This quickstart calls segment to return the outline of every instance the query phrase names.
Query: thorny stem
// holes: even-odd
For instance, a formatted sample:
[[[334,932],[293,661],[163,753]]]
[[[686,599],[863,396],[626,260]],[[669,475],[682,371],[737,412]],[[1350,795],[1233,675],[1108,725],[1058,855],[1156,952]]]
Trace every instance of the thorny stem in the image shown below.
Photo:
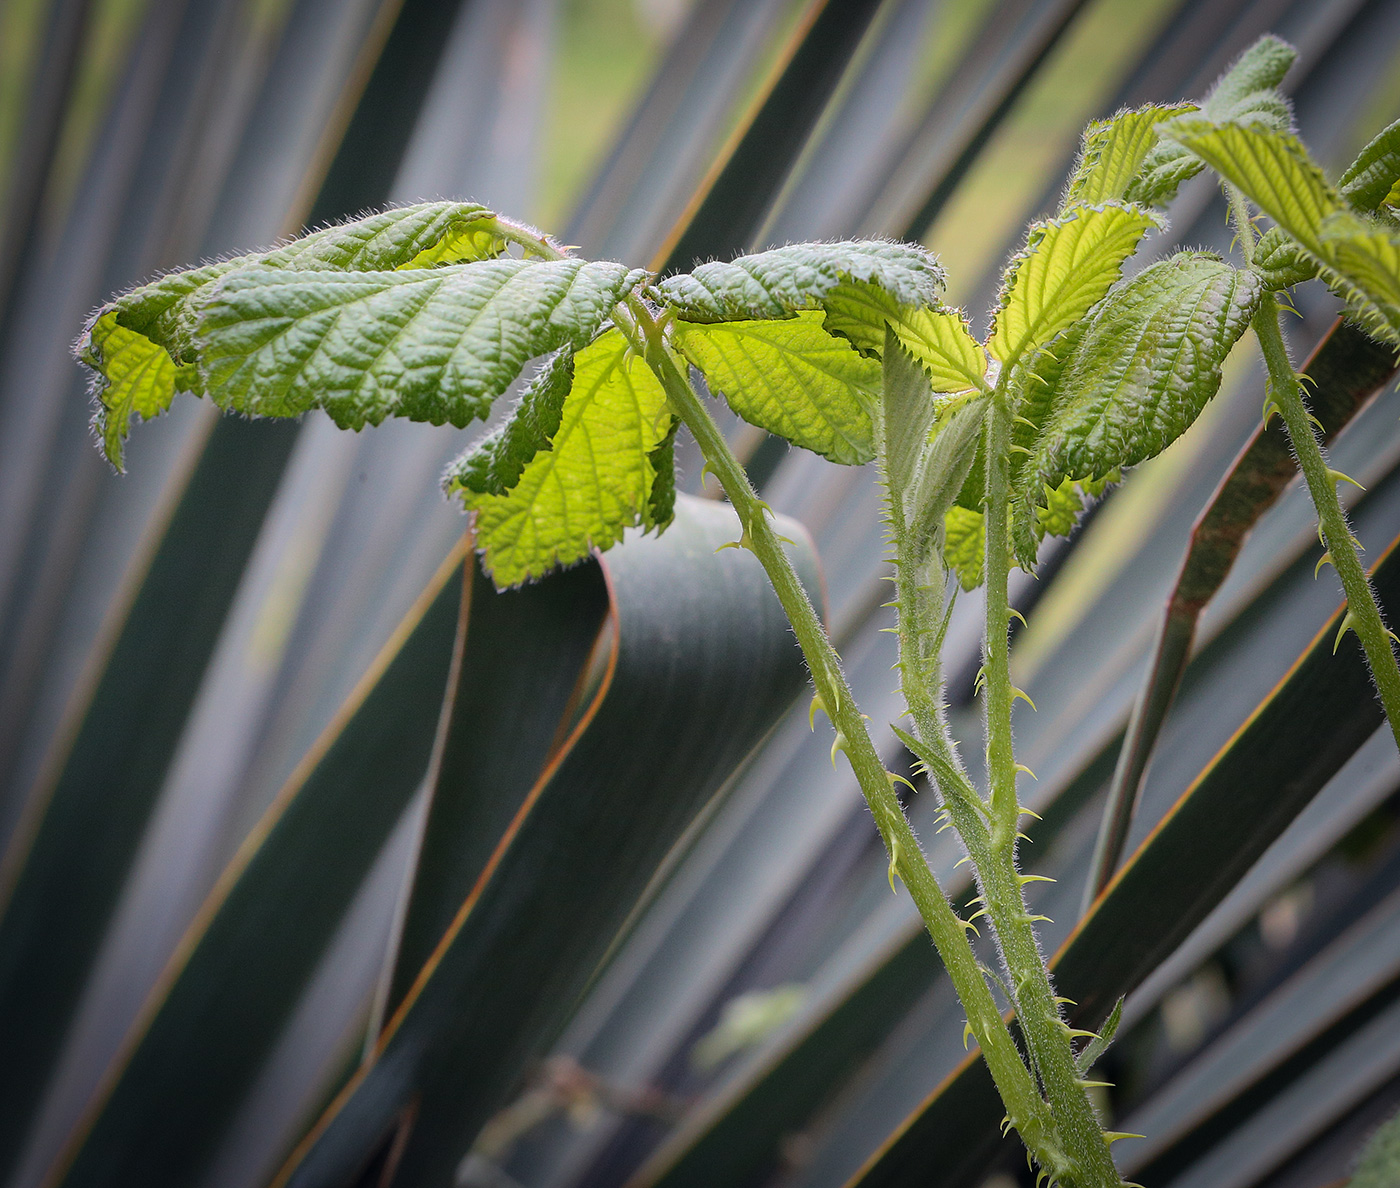
[[[1012,745],[1011,714],[1016,694],[1009,672],[1010,610],[1008,592],[1010,554],[1008,527],[1012,413],[1011,396],[1000,383],[990,402],[985,436],[985,506],[986,632],[983,645],[987,743],[991,820],[990,852],[984,861],[973,856],[981,871],[985,902],[1007,967],[1022,1032],[1054,1114],[1057,1130],[1078,1184],[1111,1187],[1121,1184],[1107,1142],[1075,1062],[1072,1032],[1063,1020],[1025,901],[1017,865],[1018,824],[1022,813],[1016,789],[1018,770]]]
[[[1361,547],[1352,534],[1336,490],[1340,476],[1329,468],[1313,422],[1303,401],[1299,379],[1291,363],[1279,324],[1280,308],[1273,293],[1265,293],[1251,324],[1260,346],[1268,374],[1270,398],[1279,411],[1314,505],[1327,557],[1337,573],[1346,597],[1347,612],[1342,627],[1351,626],[1360,640],[1396,743],[1400,748],[1400,672],[1392,642],[1359,555]],[[1234,186],[1227,187],[1231,209],[1246,262],[1253,263],[1254,231],[1243,194]]]
[[[665,389],[674,412],[689,426],[708,464],[721,483],[743,526],[743,543],[761,562],[796,634],[820,702],[837,729],[837,747],[845,752],[889,853],[893,867],[910,892],[968,1016],[969,1027],[978,1042],[1013,1125],[1033,1153],[1052,1174],[1065,1169],[1049,1110],[1041,1099],[979,967],[965,929],[934,878],[856,706],[837,656],[807,595],[768,518],[766,509],[709,413],[667,349],[660,329],[644,305],[634,299],[628,302],[638,346]]]

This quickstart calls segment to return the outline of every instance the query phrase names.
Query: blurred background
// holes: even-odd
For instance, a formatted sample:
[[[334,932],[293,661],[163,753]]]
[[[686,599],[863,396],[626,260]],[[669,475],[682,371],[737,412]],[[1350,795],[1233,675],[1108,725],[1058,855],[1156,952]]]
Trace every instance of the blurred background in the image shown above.
[[[125,477],[112,474],[91,440],[88,393],[69,350],[90,310],[114,292],[177,266],[254,247],[389,203],[468,197],[546,229],[585,254],[660,270],[794,240],[879,235],[924,241],[949,269],[949,295],[982,330],[1002,264],[1032,219],[1054,209],[1086,121],[1128,106],[1200,96],[1234,56],[1267,31],[1301,51],[1288,83],[1302,134],[1333,175],[1400,112],[1400,1],[1370,0],[5,0],[0,8],[0,839],[21,856],[56,787],[73,788],[72,819],[125,839],[111,860],[79,862],[62,877],[85,891],[50,919],[55,967],[78,989],[4,1165],[12,1188],[41,1184],[158,977],[221,872],[465,529],[436,482],[445,463],[482,432],[395,423],[346,435],[317,412],[298,423],[224,421],[189,397],[131,437]],[[889,895],[884,857],[848,771],[833,769],[798,705],[685,837],[548,1055],[523,1066],[512,1101],[458,1167],[461,1185],[596,1188],[628,1182],[823,1187],[847,1183],[960,1062],[962,1017],[906,898]],[[1400,764],[1385,730],[1361,746],[1128,999],[1103,1106],[1146,1141],[1117,1148],[1126,1172],[1150,1186],[1316,1188],[1343,1180],[1356,1145],[1400,1100]],[[1259,421],[1263,381],[1249,339],[1231,357],[1222,394],[1185,438],[1111,492],[1013,593],[1031,623],[1014,644],[1017,679],[1041,708],[1017,719],[1022,759],[1040,776],[1030,805],[1045,814],[1031,868],[1061,879],[1042,896],[1049,950],[1073,929],[1116,749],[1193,520]],[[1128,846],[1136,848],[1283,676],[1339,603],[1295,484],[1264,518],[1202,620],[1197,652],[1148,774]],[[411,849],[394,833],[246,1102],[224,1119],[198,1184],[264,1184],[358,1051]],[[896,717],[878,489],[869,469],[842,469],[726,421],[767,502],[810,528],[824,563],[830,628],[892,768],[910,767],[884,723]],[[1336,440],[1336,465],[1368,486],[1351,496],[1372,558],[1400,531],[1400,407],[1383,395]],[[1139,264],[1182,244],[1231,251],[1219,190],[1204,176],[1185,187]],[[979,608],[961,600],[947,643],[954,727],[974,767],[981,744],[972,692]],[[891,1172],[869,1183],[1013,1185],[1026,1169],[997,1153],[974,1172]],[[1337,303],[1315,284],[1299,289],[1289,337],[1302,358],[1333,323]],[[951,842],[933,837],[931,797],[911,805],[941,879],[960,894]],[[682,444],[682,487],[701,494],[698,458]],[[73,739],[106,739],[73,776]]]

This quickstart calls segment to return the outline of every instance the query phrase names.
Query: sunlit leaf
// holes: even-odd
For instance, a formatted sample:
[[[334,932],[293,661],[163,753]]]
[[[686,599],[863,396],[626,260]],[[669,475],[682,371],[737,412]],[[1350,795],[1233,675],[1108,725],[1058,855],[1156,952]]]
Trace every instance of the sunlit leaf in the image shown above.
[[[1194,105],[1184,104],[1172,106],[1152,105],[1134,110],[1122,112],[1107,120],[1091,122],[1084,134],[1081,157],[1069,184],[1063,206],[1092,205],[1125,197],[1149,151],[1157,144],[1157,124],[1194,110]]]
[[[944,553],[945,562],[956,575],[964,590],[975,590],[984,580],[985,534],[983,513],[956,506],[946,514]]]
[[[791,319],[675,324],[675,342],[690,362],[703,373],[712,392],[723,394],[732,408],[747,421],[841,464],[863,464],[873,457],[871,411],[880,396],[880,363],[858,353],[847,340],[826,333],[820,312],[804,312]]]
[[[1363,148],[1354,162],[1342,175],[1338,183],[1340,193],[1354,209],[1368,213],[1376,212],[1392,201],[1392,193],[1400,177],[1400,121],[1396,121],[1384,129]]]

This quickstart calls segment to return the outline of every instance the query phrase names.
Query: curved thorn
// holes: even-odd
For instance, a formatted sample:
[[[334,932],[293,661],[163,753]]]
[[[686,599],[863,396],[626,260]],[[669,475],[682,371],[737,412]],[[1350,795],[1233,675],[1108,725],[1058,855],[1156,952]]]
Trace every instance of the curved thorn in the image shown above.
[[[1353,478],[1338,470],[1329,467],[1326,472],[1333,483],[1340,482],[1345,482],[1350,484],[1363,491],[1366,490],[1365,486]]]
[[[1334,639],[1333,654],[1335,655],[1339,649],[1340,643],[1345,633],[1354,628],[1354,619],[1349,609],[1344,616]]]
[[[1012,686],[1012,699],[1013,703],[1018,699],[1026,701],[1031,707],[1033,711],[1036,711],[1036,706],[1032,699],[1022,689]]]
[[[809,708],[809,729],[814,733],[815,725],[815,715],[819,710],[826,714],[826,708],[820,694],[814,693]]]
[[[1014,770],[1018,772],[1023,772],[1029,775],[1034,780],[1038,782],[1038,778],[1030,768],[1022,764],[1018,763],[1014,765]]]
[[[1324,564],[1332,564],[1332,560],[1329,551],[1324,551],[1316,564],[1314,572],[1314,580],[1318,577],[1320,570]]]

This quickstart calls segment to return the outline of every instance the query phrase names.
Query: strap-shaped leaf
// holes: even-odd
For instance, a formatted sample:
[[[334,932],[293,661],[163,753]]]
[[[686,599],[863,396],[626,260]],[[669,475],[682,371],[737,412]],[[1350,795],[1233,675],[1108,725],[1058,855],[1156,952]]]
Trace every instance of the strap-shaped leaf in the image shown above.
[[[1170,123],[1165,132],[1212,167],[1225,180],[1235,186],[1309,251],[1322,257],[1321,224],[1328,215],[1341,208],[1341,201],[1320,169],[1312,162],[1303,146],[1293,135],[1238,123],[1218,123],[1188,115]]]
[[[893,329],[900,343],[920,362],[934,391],[950,393],[985,387],[986,354],[972,335],[962,311],[903,305],[890,292],[871,285],[846,283],[836,287],[824,298],[827,331],[847,337],[862,352],[880,356],[884,348],[886,323]]]
[[[1146,268],[1138,277],[1116,289],[1092,316],[1077,347],[1063,367],[1051,414],[1017,483],[1017,495],[1024,508],[1047,505],[1046,487],[1053,491],[1067,478],[1093,478],[1145,460],[1160,452],[1190,426],[1220,385],[1223,360],[1247,327],[1264,288],[1254,272],[1238,270],[1207,254],[1182,253]]]
[[[1338,188],[1341,194],[1354,209],[1372,214],[1393,201],[1392,194],[1400,178],[1400,121],[1396,121],[1382,131],[1362,149],[1357,158],[1339,179]]]
[[[223,407],[255,415],[294,416],[319,406],[341,427],[358,429],[391,416],[463,426],[484,414],[530,359],[565,346],[581,347],[593,338],[617,302],[645,275],[611,263],[502,259],[428,270],[377,272],[292,272],[261,268],[243,268],[222,279],[204,303],[195,335],[199,370],[207,393]]]
[[[1106,293],[1118,277],[1123,262],[1133,253],[1145,232],[1156,223],[1152,215],[1140,207],[1118,204],[1074,208],[1059,218],[1033,227],[1026,248],[1010,263],[1004,282],[1000,304],[988,345],[991,353],[1005,364],[1014,363],[1029,351],[1047,344],[1054,336],[1080,319]]]
[[[747,421],[840,464],[864,464],[874,456],[871,410],[880,397],[880,363],[858,353],[847,340],[826,333],[820,312],[804,312],[789,320],[755,320],[715,323],[676,323],[674,340],[687,359],[703,373],[711,390],[724,394],[732,409]]]
[[[94,370],[95,425],[109,460],[121,469],[124,441],[133,415],[148,419],[166,410],[176,390],[202,391],[197,370],[186,365],[196,360],[192,334],[198,309],[221,278],[240,268],[255,267],[294,270],[379,270],[486,259],[499,255],[512,228],[479,204],[438,202],[390,210],[313,233],[284,246],[170,274],[122,295],[97,311],[79,343],[79,357]]]
[[[1081,157],[1069,184],[1063,208],[1084,204],[1091,205],[1124,198],[1149,152],[1158,141],[1157,124],[1196,109],[1194,104],[1181,104],[1172,106],[1154,105],[1120,113],[1107,120],[1092,122],[1085,131]]]
[[[787,318],[799,310],[820,308],[824,297],[845,280],[877,285],[905,306],[936,306],[945,278],[932,253],[916,245],[869,240],[827,244],[817,243],[793,245],[739,258],[733,261],[702,264],[691,273],[667,278],[657,288],[687,321],[718,321]]]
[[[483,472],[468,455],[449,470],[448,489],[460,491],[466,507],[476,513],[476,535],[485,568],[499,588],[514,586],[585,557],[592,548],[608,549],[630,526],[660,527],[668,516],[673,479],[656,471],[669,460],[674,427],[661,386],[645,363],[629,354],[627,340],[615,328],[606,331],[572,358],[572,380],[550,448],[535,453],[511,488],[500,495],[473,490],[461,476]],[[660,502],[653,501],[660,485]]]
[[[1288,101],[1277,89],[1297,56],[1296,49],[1274,36],[1265,36],[1256,41],[1217,82],[1200,108],[1204,117],[1213,122],[1236,121],[1287,132],[1293,124]],[[1201,162],[1187,148],[1165,137],[1147,153],[1136,177],[1123,195],[1127,200],[1151,206],[1163,206],[1172,200],[1181,184],[1201,171]]]

